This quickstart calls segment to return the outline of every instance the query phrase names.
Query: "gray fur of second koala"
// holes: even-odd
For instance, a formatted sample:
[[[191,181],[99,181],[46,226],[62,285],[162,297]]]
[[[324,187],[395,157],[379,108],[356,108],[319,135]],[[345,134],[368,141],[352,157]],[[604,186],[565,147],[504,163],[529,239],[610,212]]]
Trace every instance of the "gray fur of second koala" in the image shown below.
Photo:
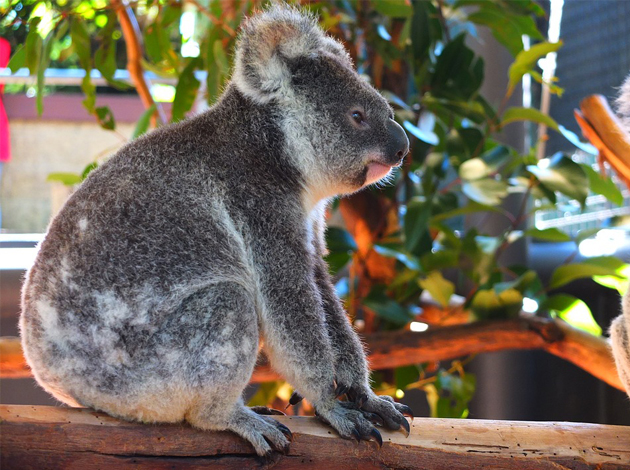
[[[235,74],[220,100],[207,112],[174,125],[166,126],[128,144],[86,179],[51,224],[24,286],[21,331],[26,356],[39,383],[63,402],[93,407],[124,418],[146,421],[188,421],[204,429],[233,429],[251,441],[259,454],[268,451],[257,432],[270,433],[267,422],[255,421],[238,401],[255,365],[260,335],[276,368],[342,432],[350,432],[334,402],[334,379],[368,391],[368,371],[362,346],[347,320],[322,259],[325,203],[332,195],[356,191],[366,184],[367,162],[375,158],[391,163],[389,130],[392,111],[384,99],[357,75],[341,45],[324,35],[311,18],[291,9],[277,6],[245,23],[237,49]],[[348,114],[358,106],[366,116],[370,130],[357,129]]]

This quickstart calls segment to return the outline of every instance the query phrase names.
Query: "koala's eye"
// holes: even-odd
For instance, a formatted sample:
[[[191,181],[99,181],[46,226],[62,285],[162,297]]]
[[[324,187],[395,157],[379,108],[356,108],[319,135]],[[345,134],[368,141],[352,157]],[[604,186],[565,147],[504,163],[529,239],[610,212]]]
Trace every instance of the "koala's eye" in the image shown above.
[[[367,124],[365,117],[365,116],[362,112],[358,110],[355,110],[351,112],[351,116],[354,122],[359,125],[362,126],[366,126]]]

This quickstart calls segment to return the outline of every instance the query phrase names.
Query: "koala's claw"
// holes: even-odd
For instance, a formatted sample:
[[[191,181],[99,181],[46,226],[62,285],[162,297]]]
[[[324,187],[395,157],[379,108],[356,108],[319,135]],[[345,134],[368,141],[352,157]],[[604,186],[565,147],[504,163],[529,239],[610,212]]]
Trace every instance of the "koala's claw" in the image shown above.
[[[401,426],[405,429],[406,433],[406,437],[408,437],[410,433],[410,426],[408,421],[407,421],[404,417],[401,423]]]
[[[412,420],[413,423],[414,416],[412,411],[410,407],[406,405],[398,403],[394,404],[399,412],[400,411],[404,416],[409,416]]]
[[[303,397],[296,391],[294,391],[291,396],[289,400],[289,405],[295,405],[303,400]]]
[[[373,428],[370,434],[378,444],[380,449],[381,447],[382,449],[383,442],[382,437],[379,431],[375,428]]]
[[[254,406],[249,408],[251,409],[251,410],[260,415],[286,415],[285,413],[279,410],[267,407],[268,406]]]
[[[335,389],[335,397],[340,397],[347,394],[350,389],[350,387],[346,385],[342,384],[338,384],[336,388]]]
[[[287,439],[291,442],[293,441],[293,435],[289,428],[283,424],[278,422],[277,426],[280,431],[284,434]],[[288,445],[286,447],[288,450]]]

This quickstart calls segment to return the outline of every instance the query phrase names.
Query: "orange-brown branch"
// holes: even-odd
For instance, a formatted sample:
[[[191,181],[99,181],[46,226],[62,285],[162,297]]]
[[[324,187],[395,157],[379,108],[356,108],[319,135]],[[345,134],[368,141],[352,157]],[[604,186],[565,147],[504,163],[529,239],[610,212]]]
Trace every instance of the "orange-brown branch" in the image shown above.
[[[135,16],[131,7],[127,5],[126,0],[111,0],[111,4],[117,13],[123,36],[125,40],[127,55],[127,69],[146,110],[155,104],[157,117],[159,124],[165,124],[167,121],[165,114],[161,106],[155,102],[151,94],[144,72],[141,62],[142,56],[142,51],[141,40],[142,36]]]
[[[373,333],[365,337],[369,352],[369,359],[372,369],[378,370],[426,362],[452,359],[471,354],[513,349],[541,349],[572,363],[614,387],[623,390],[608,344],[605,339],[582,332],[559,320],[553,321],[533,317],[501,321],[483,322],[435,328],[419,333],[407,331]],[[32,375],[22,356],[19,338],[0,338],[0,378],[23,378]],[[253,374],[252,382],[257,383],[280,379],[265,357],[261,356],[259,363]]]

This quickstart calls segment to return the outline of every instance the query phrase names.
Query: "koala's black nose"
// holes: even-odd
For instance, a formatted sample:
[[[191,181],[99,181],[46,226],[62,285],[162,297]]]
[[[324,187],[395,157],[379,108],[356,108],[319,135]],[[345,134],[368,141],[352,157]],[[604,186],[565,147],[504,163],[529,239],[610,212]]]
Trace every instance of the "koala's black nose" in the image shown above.
[[[387,125],[389,135],[386,150],[386,158],[392,163],[397,163],[405,156],[406,156],[409,150],[409,141],[405,132],[401,126],[390,118]]]

